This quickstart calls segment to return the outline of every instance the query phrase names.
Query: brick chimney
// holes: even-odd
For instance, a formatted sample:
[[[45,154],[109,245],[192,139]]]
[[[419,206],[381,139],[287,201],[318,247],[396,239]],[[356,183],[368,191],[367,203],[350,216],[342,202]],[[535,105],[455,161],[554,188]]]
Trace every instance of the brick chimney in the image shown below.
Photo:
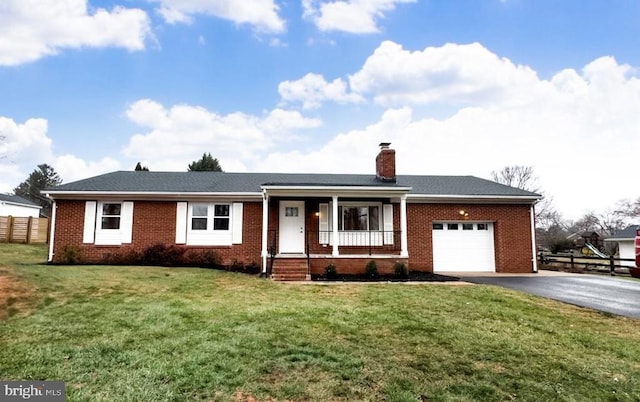
[[[396,182],[395,162],[395,150],[389,148],[390,143],[379,143],[380,151],[376,158],[376,177],[378,181],[394,183]]]

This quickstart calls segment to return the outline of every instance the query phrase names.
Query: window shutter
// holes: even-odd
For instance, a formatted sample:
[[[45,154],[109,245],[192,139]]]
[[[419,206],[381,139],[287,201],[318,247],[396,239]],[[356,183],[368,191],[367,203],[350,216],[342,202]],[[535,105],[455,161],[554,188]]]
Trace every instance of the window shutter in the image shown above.
[[[120,228],[121,238],[121,242],[127,244],[132,243],[132,239],[133,213],[134,203],[129,201],[129,202],[122,202],[121,217]]]
[[[325,203],[321,203],[319,206],[319,244],[329,244],[329,238],[330,234],[329,231],[330,229],[329,224],[330,220],[329,211],[329,204]]]
[[[97,201],[87,201],[85,204],[84,222],[83,235],[83,243],[94,243],[95,235],[96,213],[96,209]]]
[[[383,220],[384,242],[385,245],[394,244],[393,211],[393,204],[383,204]]]
[[[243,203],[232,203],[232,244],[242,244],[243,232]]]
[[[177,202],[176,217],[176,244],[186,244],[187,219],[187,212],[188,202]]]

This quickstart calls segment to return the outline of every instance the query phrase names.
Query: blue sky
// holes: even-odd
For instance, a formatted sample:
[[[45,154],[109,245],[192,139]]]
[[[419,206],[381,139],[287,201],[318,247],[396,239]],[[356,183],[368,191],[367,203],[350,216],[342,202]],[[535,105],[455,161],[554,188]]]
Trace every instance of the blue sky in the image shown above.
[[[573,219],[590,210],[599,211],[614,207],[618,200],[640,196],[634,162],[640,149],[640,51],[640,4],[636,1],[582,1],[506,0],[430,1],[393,0],[293,1],[257,0],[3,0],[0,9],[0,132],[0,191],[9,192],[41,162],[52,164],[66,182],[113,170],[131,170],[139,160],[153,170],[183,170],[206,151],[218,158],[226,171],[333,172],[373,173],[378,142],[389,141],[397,152],[399,174],[466,174],[489,178],[491,171],[516,164],[533,166],[541,186],[564,216]]]

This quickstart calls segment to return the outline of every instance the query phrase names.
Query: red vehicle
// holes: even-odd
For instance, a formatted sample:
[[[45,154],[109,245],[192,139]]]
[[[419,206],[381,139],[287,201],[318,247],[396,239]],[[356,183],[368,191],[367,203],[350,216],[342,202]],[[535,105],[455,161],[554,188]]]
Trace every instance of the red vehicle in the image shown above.
[[[634,277],[640,278],[640,227],[636,229],[636,234],[634,243],[635,253],[635,258],[636,268],[631,268],[630,271],[631,275]]]

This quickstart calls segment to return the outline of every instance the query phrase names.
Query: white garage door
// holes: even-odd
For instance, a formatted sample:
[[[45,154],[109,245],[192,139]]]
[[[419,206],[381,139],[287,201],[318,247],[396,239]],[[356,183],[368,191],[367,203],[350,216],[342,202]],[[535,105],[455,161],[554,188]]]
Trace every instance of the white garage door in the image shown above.
[[[434,222],[432,228],[434,272],[495,272],[495,260],[493,223],[489,222],[472,223],[466,222]]]

